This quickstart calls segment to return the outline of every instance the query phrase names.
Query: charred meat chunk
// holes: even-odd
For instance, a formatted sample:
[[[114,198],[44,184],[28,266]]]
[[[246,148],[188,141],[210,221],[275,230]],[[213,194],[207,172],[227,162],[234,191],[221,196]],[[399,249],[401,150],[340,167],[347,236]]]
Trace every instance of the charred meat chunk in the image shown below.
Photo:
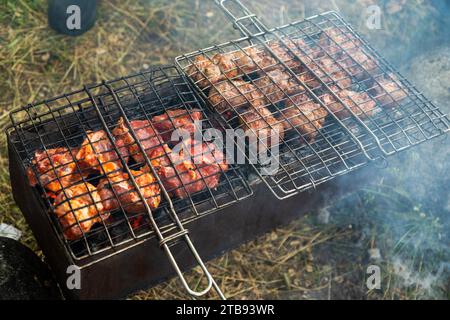
[[[81,183],[63,190],[63,191],[59,193],[55,200],[54,206],[55,208],[54,212],[63,229],[65,238],[69,240],[75,240],[81,238],[83,234],[89,231],[95,223],[101,222],[109,217],[109,213],[103,212],[104,210],[101,199],[95,187],[88,183]]]
[[[137,213],[145,211],[145,207],[140,196],[130,178],[128,174],[124,172],[117,172],[116,174],[112,174],[101,180],[97,187],[104,209],[110,211],[122,207],[126,212],[133,213]],[[159,205],[161,199],[159,186],[154,177],[151,173],[132,170],[130,170],[146,202],[150,208],[152,210],[156,209]]]
[[[302,39],[285,39],[281,42],[277,41],[268,44],[269,47],[276,55],[288,68],[292,69],[296,69],[302,66],[302,64],[307,64],[312,62],[311,58],[314,58],[317,54],[318,50],[311,47]],[[278,68],[285,68],[281,63],[278,66]]]

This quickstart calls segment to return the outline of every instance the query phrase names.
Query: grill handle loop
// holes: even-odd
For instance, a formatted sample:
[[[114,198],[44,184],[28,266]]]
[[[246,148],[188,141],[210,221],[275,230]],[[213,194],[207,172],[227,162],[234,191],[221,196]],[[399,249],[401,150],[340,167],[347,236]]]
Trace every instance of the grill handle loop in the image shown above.
[[[189,285],[186,280],[167,242],[162,242],[162,247],[166,254],[169,260],[186,290],[191,296],[196,298],[204,296],[214,288],[217,293],[222,300],[226,300],[226,298],[221,290],[206,267],[203,261],[194,246],[188,234],[184,234],[183,237],[184,242],[188,247],[191,253],[200,267],[207,280],[207,284],[206,288],[200,291],[193,290]]]
[[[169,213],[178,228],[179,232],[171,237],[165,237],[161,231],[141,190],[123,157],[115,144],[113,144],[114,151],[118,154],[123,167],[128,174],[133,185],[146,209],[151,224],[159,240],[161,245],[185,288],[190,295],[196,298],[203,296],[209,292],[213,286],[221,299],[226,300],[224,295],[203,262],[189,236],[188,231],[181,222],[173,206],[170,196],[169,196],[145,151],[146,151],[139,139],[135,131],[132,127],[126,113],[116,92],[110,83],[103,81],[102,85],[107,88],[127,126],[132,137],[142,153],[147,164],[150,168],[160,187],[162,195],[169,204]],[[172,252],[169,247],[169,243],[179,238],[183,239],[191,253],[202,270],[207,279],[208,283],[207,287],[201,291],[192,290],[189,286]],[[114,141],[112,133],[106,122],[96,101],[88,86],[84,86],[84,90],[89,98],[110,141]]]
[[[263,34],[269,31],[269,28],[259,19],[257,15],[253,14],[249,9],[242,4],[240,0],[215,0],[217,5],[219,6],[230,19],[232,22],[234,27],[240,31],[244,36],[250,37],[256,35]]]

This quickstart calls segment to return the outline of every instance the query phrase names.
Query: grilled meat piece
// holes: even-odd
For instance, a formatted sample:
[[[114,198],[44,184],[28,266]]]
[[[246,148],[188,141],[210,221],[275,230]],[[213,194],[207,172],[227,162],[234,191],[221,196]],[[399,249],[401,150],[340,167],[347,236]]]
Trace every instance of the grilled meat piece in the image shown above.
[[[156,147],[150,154],[149,159],[151,159],[151,163],[154,168],[157,169],[163,166],[169,166],[173,163],[173,159],[171,159],[172,155],[172,151],[168,145],[164,143],[164,145]]]
[[[195,127],[194,121],[200,121],[203,117],[202,112],[198,109],[189,110],[181,109],[174,110],[169,110],[161,115],[154,116],[152,119],[152,123],[165,142],[171,141],[171,137],[174,130],[178,129],[182,129],[186,131],[193,136],[196,130],[196,125]]]
[[[76,155],[76,158],[82,168],[87,170],[89,169],[99,171],[103,174],[107,174],[111,172],[119,170],[122,166],[119,155],[114,149],[113,143],[109,138],[104,130],[99,130],[101,131],[88,132],[87,137],[83,142],[79,150]],[[126,162],[128,158],[128,151],[122,147],[118,150]]]
[[[199,56],[196,56],[192,64],[189,65],[186,69],[186,73],[194,82],[202,90],[206,89],[211,86],[211,84],[217,83],[219,81],[224,79],[222,72],[217,64],[218,61],[202,55]]]
[[[246,135],[250,137],[256,137],[260,151],[269,147],[279,145],[284,138],[284,125],[277,119],[276,119],[270,110],[264,107],[255,108],[250,106],[239,114],[239,120],[241,124],[241,128],[245,131]]]
[[[176,197],[183,199],[206,188],[214,189],[218,186],[220,179],[221,173],[228,171],[228,166],[225,161],[222,151],[218,150],[213,143],[202,143],[191,139],[183,141],[185,148],[180,148],[179,152],[173,152],[170,156],[173,162],[173,166],[163,166],[158,169],[158,173],[167,191]],[[148,171],[148,166],[144,169]]]
[[[254,81],[254,85],[261,90],[272,103],[276,103],[281,101],[285,99],[289,96],[305,91],[305,88],[301,85],[299,83],[296,78],[289,73],[281,70],[282,69],[277,69],[268,72],[259,78]]]
[[[360,81],[364,81],[370,77],[366,74],[373,75],[376,69],[377,69],[377,65],[374,58],[370,55],[365,53],[362,48],[356,48],[346,51],[346,52],[350,58],[342,59],[344,60],[340,63],[343,67],[348,69],[349,73],[351,74]]]
[[[153,128],[153,126],[151,122],[147,120],[131,120],[130,124],[136,136],[149,157],[156,148],[160,147],[163,140]],[[123,118],[121,118],[112,133],[117,141],[128,150],[128,152],[137,163],[145,163],[145,158],[139,146],[136,142],[129,129],[125,123]]]
[[[242,75],[249,74],[262,69],[268,69],[273,68],[276,63],[275,59],[272,58],[269,53],[262,49],[259,49],[255,47],[249,47],[241,50],[220,54],[216,54],[213,58],[217,63],[222,73],[225,74],[228,79],[235,79],[242,76]]]
[[[316,60],[316,63],[311,63],[307,65],[320,77],[322,81],[329,85],[336,84],[340,89],[344,89],[349,88],[352,84],[351,73],[349,73],[332,59],[327,57],[323,57]]]
[[[307,141],[312,142],[314,141],[320,130],[323,126],[326,118],[328,114],[327,110],[320,105],[309,99],[307,95],[297,95],[288,100],[284,109],[281,110],[279,118],[282,122],[286,130],[296,129]]]
[[[376,80],[377,82],[369,92],[380,105],[384,108],[392,108],[394,107],[408,96],[406,89],[402,86],[395,75],[390,74],[388,79],[384,77]]]
[[[333,85],[331,88],[336,94],[359,118],[364,119],[372,115],[376,107],[376,103],[367,93],[363,92],[357,92],[349,90],[341,90]],[[336,100],[333,95],[326,93],[320,98],[327,106],[339,119],[343,119],[351,117],[351,114],[348,109],[344,107],[341,103]]]
[[[269,48],[274,52],[279,59],[291,69],[296,69],[302,66],[302,63],[307,64],[312,62],[311,57],[313,58],[317,55],[318,49],[310,47],[303,39],[285,39],[283,43],[278,41],[274,42],[268,44]],[[284,68],[282,64],[278,64],[278,68]]]
[[[59,193],[55,200],[54,206],[55,208],[54,212],[63,229],[65,238],[69,240],[75,240],[81,237],[85,233],[89,231],[95,223],[101,222],[109,217],[109,213],[103,212],[104,209],[99,195],[95,187],[88,183],[81,183],[63,190],[63,191]]]
[[[377,65],[373,56],[363,50],[363,43],[352,35],[349,31],[342,31],[337,28],[331,28],[322,33],[319,43],[327,53],[337,60],[342,67],[346,69],[349,73],[360,81],[364,81],[377,69]]]
[[[79,149],[74,149],[70,150],[64,147],[54,148],[55,149],[40,150],[36,151],[30,167],[27,168],[27,175],[31,186],[36,186],[38,183],[47,190],[55,194],[61,190],[61,189],[69,187],[81,181],[83,177],[85,177],[90,173],[81,169],[79,171],[75,160],[75,156]],[[37,173],[37,177],[32,167],[33,166]]]
[[[145,207],[140,196],[130,178],[128,174],[124,172],[117,172],[116,174],[112,174],[101,180],[97,187],[104,209],[110,211],[122,207],[126,212],[133,213],[143,212]],[[130,170],[144,198],[151,210],[155,209],[159,206],[161,198],[160,195],[160,188],[154,177],[151,173],[145,173],[140,171]]]
[[[353,49],[359,47],[363,45],[360,40],[356,39],[347,29],[341,30],[335,27],[333,27],[323,31],[320,37],[319,41],[319,45],[331,55],[342,53],[344,51]]]
[[[268,103],[263,94],[260,90],[250,83],[240,80],[234,81],[226,81],[216,84],[211,90],[208,98],[214,109],[220,114],[227,119],[231,119],[239,110],[250,105],[257,107],[264,106]]]

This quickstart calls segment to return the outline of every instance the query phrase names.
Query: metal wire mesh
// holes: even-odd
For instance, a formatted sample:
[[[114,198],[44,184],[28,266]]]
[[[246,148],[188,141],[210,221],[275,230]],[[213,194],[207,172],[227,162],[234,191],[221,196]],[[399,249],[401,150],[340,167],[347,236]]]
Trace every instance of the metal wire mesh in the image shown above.
[[[190,136],[198,129],[200,136],[207,129],[217,126],[205,111],[204,102],[191,91],[186,79],[172,66],[155,68],[130,76],[106,82],[25,107],[11,113],[12,125],[7,131],[9,141],[21,159],[24,172],[28,175],[30,184],[35,185],[32,192],[41,196],[58,233],[72,256],[78,260],[95,257],[99,254],[114,254],[151,236],[156,231],[160,236],[161,245],[174,243],[188,232],[181,225],[213,212],[251,195],[252,191],[239,170],[233,165],[221,166],[199,161],[194,163],[187,169],[183,167],[184,162],[178,165],[170,150],[179,141],[169,141],[174,129],[183,128]],[[204,153],[210,151],[213,156],[222,151],[213,149],[213,144],[202,143]],[[169,173],[162,177],[161,168],[166,168]]]
[[[273,175],[260,175],[278,198],[285,198],[329,180],[338,175],[345,174],[369,163],[381,159],[438,136],[449,130],[450,123],[448,118],[401,75],[364,40],[336,13],[330,12],[281,27],[264,31],[259,26],[257,34],[181,56],[176,59],[177,64],[189,77],[214,112],[220,115],[222,124],[227,128],[241,129],[260,139],[263,135],[262,144],[268,149],[275,144],[279,147],[279,170]],[[266,139],[267,133],[279,136],[279,140]],[[260,162],[253,166],[259,173],[264,164]],[[248,157],[256,158],[249,149]]]

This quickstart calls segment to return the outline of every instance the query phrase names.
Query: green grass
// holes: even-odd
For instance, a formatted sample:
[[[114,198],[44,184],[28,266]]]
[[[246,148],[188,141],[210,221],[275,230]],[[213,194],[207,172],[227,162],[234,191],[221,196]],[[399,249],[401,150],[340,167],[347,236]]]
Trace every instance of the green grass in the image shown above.
[[[266,298],[312,299],[334,297],[343,298],[397,299],[448,297],[448,288],[423,289],[415,282],[406,281],[394,262],[399,261],[426,278],[435,268],[434,261],[449,261],[441,247],[444,240],[432,236],[442,234],[448,238],[449,225],[439,213],[426,211],[423,205],[406,186],[401,176],[409,174],[394,163],[394,168],[382,174],[386,177],[382,183],[374,184],[329,209],[333,214],[329,224],[321,224],[314,213],[288,226],[277,230],[212,261],[208,265],[228,297],[237,299]],[[94,83],[132,73],[152,64],[169,63],[179,54],[222,42],[238,36],[212,2],[199,0],[101,1],[98,21],[93,29],[81,37],[73,38],[59,35],[46,27],[46,1],[4,1],[0,2],[0,126],[4,130],[8,124],[8,112],[25,104],[79,88],[86,83]],[[428,4],[420,0],[408,1],[400,12],[383,18],[383,29],[373,33],[365,28],[364,10],[371,1],[362,0],[344,1],[299,1],[264,0],[248,1],[250,5],[271,27],[324,11],[338,9],[380,49],[385,49],[390,57],[396,60],[400,52],[415,48],[414,37],[410,32],[417,23],[433,31],[433,22],[426,18],[432,13]],[[39,253],[39,249],[30,230],[13,200],[9,183],[7,154],[4,134],[1,139],[0,170],[0,222],[13,224],[24,232],[21,241]],[[364,286],[365,268],[370,261],[367,251],[372,248],[379,248],[384,259],[379,262],[383,270],[383,287],[381,291],[367,292]],[[132,295],[132,299],[186,298],[179,281],[174,279],[149,290]],[[189,272],[189,281],[195,281],[198,270]],[[397,46],[391,46],[394,38]],[[439,287],[443,281],[435,281]]]

